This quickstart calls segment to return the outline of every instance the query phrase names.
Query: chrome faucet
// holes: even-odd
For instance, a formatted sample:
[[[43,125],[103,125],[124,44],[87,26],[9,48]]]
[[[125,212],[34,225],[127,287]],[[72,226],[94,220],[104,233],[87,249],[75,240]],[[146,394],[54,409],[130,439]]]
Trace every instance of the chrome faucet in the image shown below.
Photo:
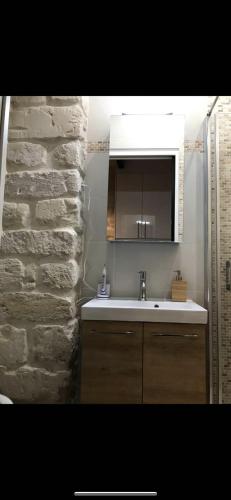
[[[140,287],[138,300],[147,300],[146,295],[146,271],[139,271],[138,274],[140,274]]]

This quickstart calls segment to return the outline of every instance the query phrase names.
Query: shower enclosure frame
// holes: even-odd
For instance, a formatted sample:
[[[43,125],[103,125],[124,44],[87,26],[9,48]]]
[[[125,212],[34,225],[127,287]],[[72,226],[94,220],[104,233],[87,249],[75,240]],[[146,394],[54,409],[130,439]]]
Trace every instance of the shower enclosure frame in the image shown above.
[[[10,104],[11,96],[2,96],[2,102],[0,112],[0,239],[1,241],[2,225],[2,218],[4,198],[4,189],[5,184],[6,164],[7,150],[8,136],[8,130],[9,122]]]
[[[209,322],[208,326],[209,334],[209,400],[210,404],[214,404],[214,396],[213,359],[213,346],[214,342],[213,335],[213,315],[216,307],[217,329],[216,347],[217,357],[216,355],[217,363],[216,376],[217,396],[218,404],[222,404],[222,384],[221,361],[221,288],[219,268],[220,256],[220,238],[216,237],[216,253],[215,270],[217,290],[217,299],[215,304],[213,304],[212,291],[212,185],[211,168],[212,164],[211,153],[211,118],[213,114],[215,106],[220,96],[216,96],[205,120],[205,127],[204,142],[206,145],[206,157],[204,173],[205,197],[205,287],[205,306],[208,310]],[[217,117],[215,114],[214,121],[214,135],[215,139],[214,156],[214,180],[216,188],[215,191],[215,221],[216,235],[220,235],[220,205],[219,184],[220,180],[219,163],[219,141],[217,121]]]

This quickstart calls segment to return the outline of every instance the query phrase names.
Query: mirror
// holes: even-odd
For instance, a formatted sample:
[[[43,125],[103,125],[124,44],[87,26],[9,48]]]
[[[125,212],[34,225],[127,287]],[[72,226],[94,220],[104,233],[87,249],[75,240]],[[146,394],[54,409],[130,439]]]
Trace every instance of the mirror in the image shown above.
[[[148,156],[136,157],[132,156],[114,157],[109,159],[108,203],[107,222],[107,240],[112,241],[155,242],[179,242],[178,209],[179,209],[178,198],[179,159],[177,151],[172,151],[170,155],[162,154]]]

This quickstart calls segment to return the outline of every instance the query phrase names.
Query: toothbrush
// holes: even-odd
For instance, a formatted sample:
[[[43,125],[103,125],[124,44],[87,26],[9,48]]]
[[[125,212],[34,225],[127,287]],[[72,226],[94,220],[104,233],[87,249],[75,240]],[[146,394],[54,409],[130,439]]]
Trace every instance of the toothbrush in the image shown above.
[[[101,290],[102,293],[105,293],[106,291],[106,269],[105,264],[103,270],[102,274],[103,280]]]

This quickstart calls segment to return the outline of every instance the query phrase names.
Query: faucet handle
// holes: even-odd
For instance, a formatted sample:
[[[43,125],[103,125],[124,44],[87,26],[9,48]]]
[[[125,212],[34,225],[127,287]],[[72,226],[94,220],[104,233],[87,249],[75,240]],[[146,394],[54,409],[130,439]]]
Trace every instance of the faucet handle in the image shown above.
[[[146,277],[146,271],[140,271],[137,273],[141,275],[141,279],[145,279]]]

